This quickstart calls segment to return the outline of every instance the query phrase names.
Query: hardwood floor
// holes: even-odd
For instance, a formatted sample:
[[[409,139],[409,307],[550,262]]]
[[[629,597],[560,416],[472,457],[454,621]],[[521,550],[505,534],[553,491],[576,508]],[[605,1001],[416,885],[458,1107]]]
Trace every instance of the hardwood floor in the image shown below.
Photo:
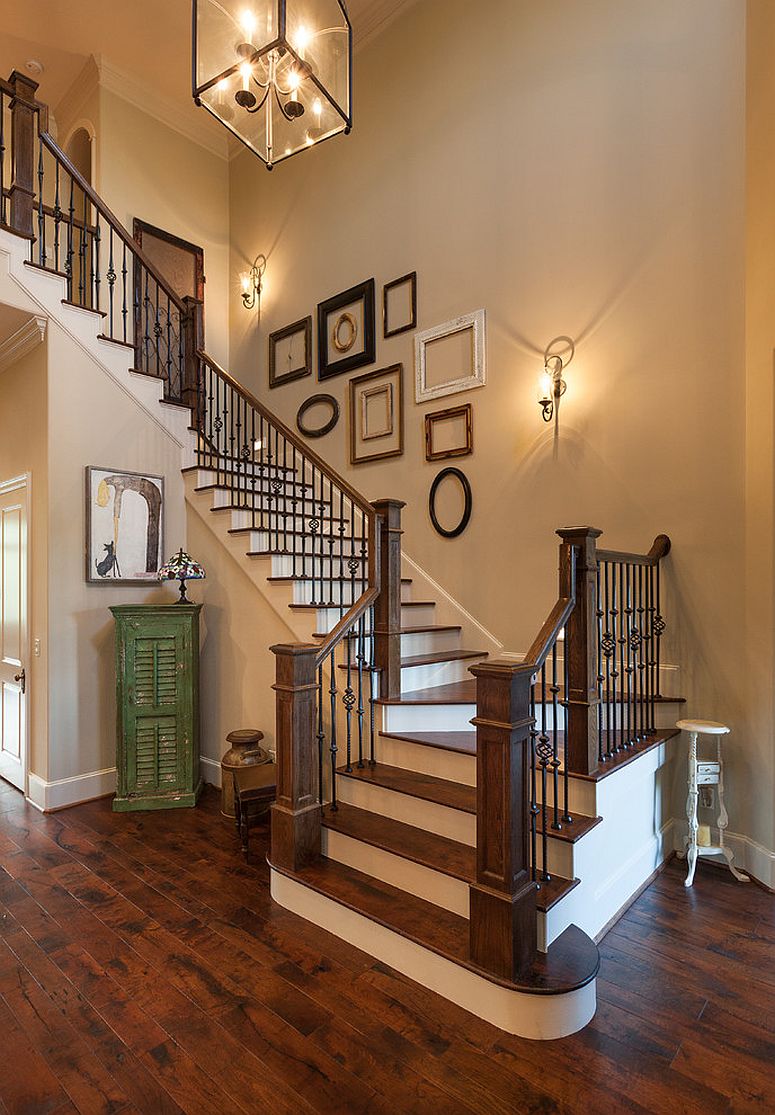
[[[752,885],[740,887],[726,874],[704,866],[690,892],[683,890],[681,864],[671,864],[604,939],[596,1018],[581,1034],[553,1043],[534,1043],[505,1035],[328,934],[270,903],[264,829],[254,832],[254,865],[243,864],[233,827],[218,816],[218,794],[208,791],[198,809],[114,816],[106,800],[43,817],[0,781],[0,1111],[16,1115],[138,1111],[152,1115],[310,1112],[536,1112],[770,1112],[775,1110],[775,898]]]

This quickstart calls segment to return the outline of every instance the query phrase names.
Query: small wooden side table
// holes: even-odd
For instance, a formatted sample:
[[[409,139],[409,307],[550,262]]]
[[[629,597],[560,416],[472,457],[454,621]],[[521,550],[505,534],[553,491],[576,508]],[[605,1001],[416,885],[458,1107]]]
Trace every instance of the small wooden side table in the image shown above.
[[[270,762],[262,764],[242,766],[233,771],[236,819],[237,829],[242,841],[242,850],[247,861],[249,857],[249,834],[254,822],[266,813],[276,798],[277,763]]]
[[[675,726],[688,733],[690,741],[688,780],[687,815],[689,829],[686,851],[688,870],[684,886],[692,887],[698,856],[723,855],[732,874],[738,881],[746,883],[750,880],[733,865],[733,852],[724,844],[724,835],[729,821],[724,799],[723,765],[721,740],[730,730],[727,726],[716,722],[681,720]],[[719,845],[699,846],[697,838],[699,825],[697,816],[699,789],[702,785],[717,786],[718,810],[717,825],[719,833]],[[701,759],[698,754],[698,739],[700,735],[716,736],[716,760]]]

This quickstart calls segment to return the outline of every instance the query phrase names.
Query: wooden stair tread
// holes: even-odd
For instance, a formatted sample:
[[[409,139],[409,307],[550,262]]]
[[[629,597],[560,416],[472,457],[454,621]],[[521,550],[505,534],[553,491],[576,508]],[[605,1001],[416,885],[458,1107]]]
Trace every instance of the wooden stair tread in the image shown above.
[[[402,657],[400,661],[400,668],[405,669],[440,664],[448,662],[471,660],[487,657],[487,651],[475,651],[462,649],[458,650],[439,651],[421,655]],[[347,663],[339,663],[339,670],[347,670]],[[351,668],[356,670],[357,664],[353,663]],[[370,668],[365,666],[364,671]],[[278,578],[267,578],[271,580]]]
[[[341,776],[394,791],[403,794],[475,815],[476,811],[476,787],[385,764],[367,764],[364,768],[355,767],[349,772],[343,767],[338,768],[338,772]]]
[[[582,987],[594,978],[599,968],[599,954],[596,946],[582,931],[571,925],[552,945],[546,954],[537,953],[534,964],[518,982],[501,979],[478,968],[469,960],[469,923],[466,919],[330,859],[321,857],[317,862],[296,872],[277,866],[275,870],[408,939],[482,976],[492,982],[516,991],[538,994],[554,994],[566,992]]]
[[[472,678],[450,684],[402,693],[398,698],[378,698],[375,703],[384,705],[411,704],[476,704],[476,679]]]
[[[420,601],[401,601],[401,607],[423,607],[436,606],[436,602],[431,600],[422,600]]]
[[[475,881],[476,865],[476,850],[472,847],[399,821],[344,803],[339,803],[336,812],[328,806],[323,808],[322,823],[324,827],[470,884]]]
[[[476,756],[476,731],[472,731],[428,732],[383,732],[379,734],[383,737],[457,752]]]

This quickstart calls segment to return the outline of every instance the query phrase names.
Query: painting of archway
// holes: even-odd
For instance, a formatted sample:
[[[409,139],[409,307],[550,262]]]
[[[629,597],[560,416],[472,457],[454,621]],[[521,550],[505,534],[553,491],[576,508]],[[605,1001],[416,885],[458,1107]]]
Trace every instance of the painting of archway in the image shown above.
[[[86,579],[88,583],[116,584],[139,584],[155,581],[163,560],[163,477],[95,467],[86,467]]]

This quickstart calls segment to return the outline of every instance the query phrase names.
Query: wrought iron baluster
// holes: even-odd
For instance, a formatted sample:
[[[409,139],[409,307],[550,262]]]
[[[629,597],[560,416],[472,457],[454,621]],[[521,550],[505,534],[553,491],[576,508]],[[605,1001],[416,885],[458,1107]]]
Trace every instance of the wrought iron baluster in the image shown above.
[[[38,260],[41,266],[45,267],[47,259],[46,246],[46,235],[44,201],[44,167],[42,138],[39,133],[38,140],[39,151],[38,162],[38,256]]]
[[[625,580],[623,562],[618,564],[619,588],[619,634],[618,638],[620,657],[620,738],[618,750],[622,750],[626,746],[627,700],[626,648],[627,639],[625,630],[626,616]]]
[[[356,699],[352,684],[352,651],[353,633],[352,628],[344,637],[346,656],[346,687],[342,699],[346,714],[346,762],[345,769],[348,773],[352,772],[352,712],[355,705]]]
[[[530,739],[530,838],[531,860],[531,879],[539,885],[537,863],[537,826],[539,810],[537,799],[537,772],[536,739],[538,734],[536,726],[536,699],[535,690],[536,684],[534,680],[530,692],[530,714],[531,718]]]
[[[375,684],[378,680],[378,675],[375,666],[375,645],[374,622],[375,614],[373,604],[369,610],[369,636],[370,642],[369,665],[369,721],[370,743],[370,764],[375,765]]]
[[[358,766],[361,770],[364,766],[363,749],[364,709],[363,691],[364,669],[366,663],[365,648],[365,618],[362,614],[358,621],[357,640],[357,652],[356,657],[358,681],[357,715],[358,733]]]
[[[551,756],[550,738],[547,734],[547,693],[546,668],[545,664],[541,667],[540,680],[541,726],[536,748],[541,771],[541,794],[542,798],[541,821],[541,845],[543,866],[541,876],[542,881],[547,882],[551,880],[548,868],[548,827],[547,823],[548,807],[547,792],[548,784],[547,771]]]
[[[610,576],[609,563],[602,562],[600,572],[600,578],[602,593],[603,628],[600,640],[600,645],[603,661],[603,681],[601,698],[604,694],[605,703],[605,745],[602,750],[602,759],[610,758],[612,740],[613,736],[611,719],[615,704],[615,681],[611,677],[611,656],[612,652],[610,624]]]
[[[661,611],[661,567],[657,563],[656,570],[656,611],[654,623],[654,628],[656,639],[656,697],[661,699],[661,640],[666,626]]]
[[[622,718],[622,711],[620,703],[621,693],[618,683],[621,676],[618,657],[618,634],[619,620],[617,564],[606,563],[607,579],[610,573],[611,607],[610,611],[611,621],[611,693],[610,708],[612,719],[612,731],[609,743],[609,756],[618,751],[621,738]]]
[[[655,615],[654,592],[654,566],[650,566],[648,570],[648,605],[649,649],[648,653],[649,661],[649,733],[653,734],[655,730],[655,700],[656,688],[655,665],[655,632],[654,627]]]
[[[316,537],[320,526],[320,522],[317,515],[315,502],[316,498],[316,490],[315,486],[316,476],[316,466],[312,463],[311,470],[311,515],[309,526],[311,538],[310,557],[310,566],[312,589],[311,603],[322,607],[325,603],[322,597],[317,600],[317,580],[315,574],[316,544]]]
[[[108,323],[108,334],[112,339],[114,336],[114,301],[115,285],[117,276],[114,265],[114,233],[112,224],[109,224],[109,253],[108,270],[106,274],[109,292]]]
[[[85,192],[81,191],[83,199],[82,212],[82,219],[79,238],[79,281],[78,285],[79,295],[79,305],[86,306],[87,245],[87,221],[86,196]]]
[[[324,798],[324,746],[325,738],[323,704],[323,668],[321,663],[317,671],[317,688],[316,701],[317,723],[318,767],[318,800],[322,805]]]
[[[235,502],[238,507],[243,508],[247,506],[247,495],[245,495],[245,501],[243,505],[242,492],[243,450],[242,433],[243,429],[241,397],[233,391],[233,404],[236,411],[235,429],[236,451],[236,457],[232,466],[235,472],[236,494]]]
[[[626,648],[627,664],[626,668],[627,678],[627,747],[631,746],[634,741],[634,701],[635,695],[633,673],[633,647],[632,638],[633,624],[632,617],[634,612],[632,599],[631,568],[629,563],[624,563],[625,574],[626,624]]]
[[[5,189],[5,153],[6,149],[5,140],[5,99],[4,94],[0,90],[0,221],[4,226],[7,222],[7,211]]]
[[[321,603],[326,604],[326,588],[324,564],[325,508],[325,486],[323,473],[318,471],[318,520],[319,526],[318,539],[319,543],[318,564],[318,580],[319,596]],[[313,556],[312,569],[313,583],[315,579],[315,561]]]
[[[336,782],[337,730],[337,696],[335,650],[332,650],[329,657],[330,675],[330,686],[329,690],[331,714],[330,743],[331,785],[331,809],[335,812],[338,808],[337,801]]]
[[[597,713],[598,729],[598,759],[601,763],[604,758],[604,718],[603,714],[604,702],[603,684],[605,679],[603,672],[603,618],[601,582],[601,568],[598,562],[596,577],[596,591],[597,607],[596,611],[597,633],[597,679],[598,701]]]
[[[256,413],[254,407],[251,406],[250,411],[251,426],[250,439],[251,452],[250,457],[251,513],[251,526],[255,531],[256,514],[257,492],[257,482],[255,457],[256,451]]]
[[[122,241],[122,336],[123,342],[127,342],[128,307],[127,296],[127,280],[128,276],[127,257],[127,248],[126,243]],[[134,358],[137,359],[137,352]]]
[[[637,569],[638,591],[638,665],[638,702],[639,738],[642,742],[646,737],[646,681],[644,651],[645,647],[645,631],[644,618],[645,614],[644,597],[643,566],[639,565]]]
[[[550,763],[551,768],[553,799],[553,812],[552,829],[561,830],[559,810],[559,770],[560,762],[558,748],[558,735],[559,705],[558,696],[560,689],[558,682],[558,651],[556,640],[552,647],[552,674],[550,690],[552,705],[552,717],[551,740],[552,753]]]
[[[60,271],[60,227],[62,216],[60,192],[60,165],[58,159],[54,158],[55,176],[55,188],[53,218],[54,220],[54,270]]]
[[[154,281],[155,291],[154,321],[153,328],[156,363],[155,374],[161,378],[160,340],[162,333],[159,314],[159,296],[160,290],[158,282]],[[164,387],[164,392],[165,396],[169,397],[169,382],[165,382]]]
[[[565,748],[563,759],[563,810],[562,821],[566,824],[572,823],[573,819],[569,809],[569,772],[567,758],[568,724],[569,675],[569,659],[567,637],[567,627],[563,631],[563,698],[562,702],[563,712]]]
[[[73,230],[75,217],[74,194],[74,180],[70,176],[70,191],[68,215],[68,222],[67,255],[65,267],[65,271],[67,276],[67,297],[68,301],[74,301],[73,296],[73,257],[74,253],[73,242]]]
[[[143,332],[144,371],[150,372],[150,334],[149,327],[150,309],[149,286],[149,274],[146,270],[144,273],[144,294],[142,297],[142,306],[141,310],[142,316]],[[140,266],[135,256],[134,263],[134,268],[136,269]],[[141,271],[141,283],[143,274]]]
[[[166,333],[166,349],[165,372],[170,397],[182,400],[182,392],[180,384],[173,386],[172,362],[172,306],[170,297],[167,294],[166,317],[165,327]],[[197,405],[197,412],[193,422],[198,430],[200,426],[199,409]]]

